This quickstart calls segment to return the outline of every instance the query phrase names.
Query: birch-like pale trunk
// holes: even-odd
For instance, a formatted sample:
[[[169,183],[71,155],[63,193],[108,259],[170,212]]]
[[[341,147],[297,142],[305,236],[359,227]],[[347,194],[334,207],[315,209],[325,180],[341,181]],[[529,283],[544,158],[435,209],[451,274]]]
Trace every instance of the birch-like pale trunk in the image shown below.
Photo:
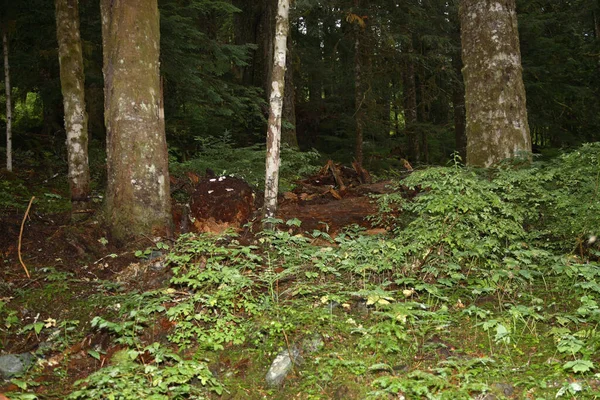
[[[532,147],[527,115],[525,90],[522,78],[522,70],[515,0],[461,0],[460,9],[463,73],[465,88],[466,125],[467,141],[467,164],[486,168],[506,159],[531,153]]]
[[[160,46],[159,13],[157,0],[101,0],[102,33],[104,65],[103,69],[105,88],[105,120],[107,139],[107,173],[106,218],[112,236],[121,241],[132,237],[144,235],[168,235],[171,231],[171,206],[167,148],[164,121],[161,112],[161,92],[159,62]]]
[[[89,198],[90,184],[90,179],[88,159],[88,122],[85,99],[84,72],[82,50],[79,26],[78,0],[55,0],[58,49],[62,95],[64,108],[64,119],[68,157],[68,172],[72,206],[74,210],[80,207]]]
[[[6,168],[8,171],[12,171],[12,107],[11,105],[12,101],[10,79],[10,72],[8,55],[9,55],[8,39],[6,31],[3,31],[3,44],[4,66],[5,83],[6,103]]]
[[[264,208],[263,213],[266,218],[274,218],[277,210],[277,202],[280,160],[281,125],[284,96],[287,47],[287,39],[289,28],[289,0],[279,0],[277,12],[273,59],[272,80],[272,84],[270,92],[270,109],[268,121],[267,142],[265,187]]]

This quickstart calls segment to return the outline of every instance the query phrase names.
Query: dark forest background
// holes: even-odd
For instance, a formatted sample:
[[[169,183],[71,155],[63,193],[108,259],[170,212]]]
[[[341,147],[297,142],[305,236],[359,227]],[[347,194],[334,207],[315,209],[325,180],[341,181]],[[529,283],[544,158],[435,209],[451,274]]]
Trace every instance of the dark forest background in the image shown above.
[[[427,164],[445,163],[464,139],[464,110],[460,55],[460,36],[456,3],[443,0],[366,1],[342,0],[297,0],[292,11],[284,140],[302,150],[314,149],[343,163],[353,160],[355,99],[354,92],[354,66],[359,61],[363,67],[365,119],[365,168],[393,165],[401,157]],[[161,22],[161,62],[164,91],[167,138],[172,160],[183,161],[198,156],[209,143],[224,139],[234,147],[261,144],[265,139],[275,1],[228,1],[160,0]],[[599,1],[518,0],[518,12],[521,49],[529,117],[534,150],[549,154],[595,140],[600,138],[600,76]],[[45,0],[5,1],[0,12],[2,28],[8,32],[15,114],[14,143],[17,165],[20,157],[66,156],[53,2]],[[92,154],[104,152],[102,54],[99,5],[97,0],[80,0],[80,9]],[[416,124],[411,127],[419,137],[418,155],[407,148],[404,112],[408,74],[414,74],[418,109]],[[358,20],[365,26],[360,53],[355,59],[353,25]]]

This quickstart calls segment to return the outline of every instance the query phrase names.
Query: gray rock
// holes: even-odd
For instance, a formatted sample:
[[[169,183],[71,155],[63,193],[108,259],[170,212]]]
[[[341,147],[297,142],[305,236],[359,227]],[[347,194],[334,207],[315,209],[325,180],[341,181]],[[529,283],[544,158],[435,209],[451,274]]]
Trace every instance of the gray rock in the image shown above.
[[[303,359],[300,355],[300,350],[295,346],[291,346],[293,348],[281,350],[272,363],[270,368],[265,377],[267,385],[270,387],[277,387],[281,385],[288,374],[292,370],[293,365],[302,363]]]
[[[0,356],[0,376],[5,379],[11,378],[23,372],[32,365],[35,361],[35,356],[30,353],[23,353],[21,354],[11,354]]]
[[[324,347],[324,343],[323,339],[319,333],[315,334],[310,338],[305,339],[302,344],[302,347],[305,352],[309,353],[313,353],[317,352],[323,348]]]
[[[490,386],[491,391],[488,393],[483,393],[479,395],[474,398],[476,400],[498,400],[500,395],[500,398],[508,398],[514,395],[514,388],[512,385],[505,383],[496,383]]]
[[[512,396],[514,393],[514,388],[512,385],[505,383],[497,383],[492,385],[492,387],[493,391],[499,394],[501,394],[508,397]]]

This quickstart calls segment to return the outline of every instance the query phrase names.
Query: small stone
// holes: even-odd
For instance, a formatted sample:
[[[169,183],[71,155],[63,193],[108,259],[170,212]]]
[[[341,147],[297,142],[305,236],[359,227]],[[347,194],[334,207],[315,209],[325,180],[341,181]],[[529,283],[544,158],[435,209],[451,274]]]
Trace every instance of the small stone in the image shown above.
[[[278,354],[272,363],[270,368],[265,377],[266,382],[269,387],[280,387],[285,378],[291,370],[294,364],[300,363],[303,361],[300,355],[300,350],[294,346],[290,349],[284,349]]]
[[[505,396],[509,397],[513,395],[514,393],[514,388],[512,385],[505,383],[497,383],[492,385],[492,389],[499,394],[503,394]]]
[[[313,353],[317,352],[323,348],[324,347],[324,343],[323,339],[320,334],[315,334],[310,338],[308,338],[303,341],[303,350],[307,352],[308,353]]]
[[[20,354],[11,354],[0,356],[0,376],[5,379],[8,379],[20,374],[23,372],[33,364],[35,360],[35,356],[30,353],[24,353]]]

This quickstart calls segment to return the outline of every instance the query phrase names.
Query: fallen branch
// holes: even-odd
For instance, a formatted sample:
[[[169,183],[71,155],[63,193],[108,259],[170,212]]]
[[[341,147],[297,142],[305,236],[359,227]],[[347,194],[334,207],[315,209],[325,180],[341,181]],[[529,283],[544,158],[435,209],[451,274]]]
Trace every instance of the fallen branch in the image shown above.
[[[20,229],[20,231],[18,243],[18,257],[21,264],[26,273],[27,277],[30,278],[30,274],[27,268],[22,259],[21,252],[22,238],[24,227],[25,222],[29,213],[30,209],[35,198],[33,195],[29,203],[26,211],[24,215]]]

